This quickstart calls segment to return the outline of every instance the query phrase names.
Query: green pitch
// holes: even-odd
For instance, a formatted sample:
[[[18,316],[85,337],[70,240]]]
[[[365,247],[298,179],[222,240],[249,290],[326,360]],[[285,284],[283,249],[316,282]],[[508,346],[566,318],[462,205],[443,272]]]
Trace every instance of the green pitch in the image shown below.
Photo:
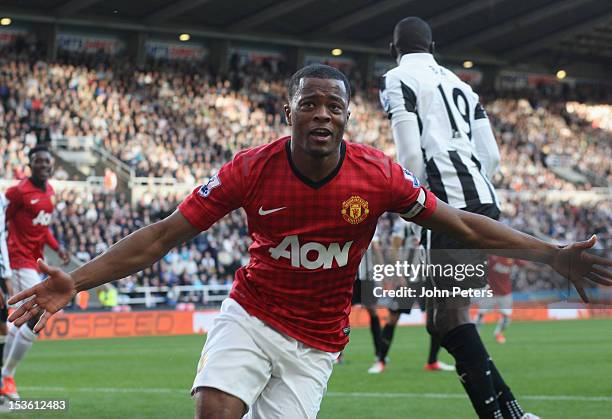
[[[83,418],[142,418],[193,417],[193,404],[188,393],[204,339],[200,336],[183,336],[71,341],[38,341],[19,368],[16,378],[22,398],[69,398],[70,407],[68,414],[44,414],[48,416]],[[481,332],[493,358],[525,409],[547,418],[586,418],[605,417],[612,409],[612,320],[590,320],[535,323],[513,323],[507,333],[508,343],[500,346],[492,338],[492,326],[485,326]],[[354,330],[345,357],[345,364],[336,366],[319,417],[324,418],[473,418],[471,407],[455,374],[422,372],[428,346],[428,338],[423,327],[403,327],[398,329],[390,355],[391,361],[386,372],[375,377],[366,373],[373,360],[372,346],[368,329]],[[450,362],[450,357],[443,351],[442,360]],[[42,412],[29,417],[42,417]]]

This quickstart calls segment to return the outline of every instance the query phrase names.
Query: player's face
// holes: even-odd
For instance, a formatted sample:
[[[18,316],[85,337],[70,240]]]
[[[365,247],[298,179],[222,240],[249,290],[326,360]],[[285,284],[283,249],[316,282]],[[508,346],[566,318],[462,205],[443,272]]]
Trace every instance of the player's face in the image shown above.
[[[31,167],[32,176],[35,180],[44,181],[48,180],[51,176],[53,169],[54,160],[52,156],[49,152],[45,151],[40,151],[32,155],[29,166]]]
[[[338,152],[349,115],[348,108],[348,93],[342,81],[333,79],[302,78],[291,103],[285,106],[285,113],[292,130],[292,139],[297,147],[313,157],[324,157]]]

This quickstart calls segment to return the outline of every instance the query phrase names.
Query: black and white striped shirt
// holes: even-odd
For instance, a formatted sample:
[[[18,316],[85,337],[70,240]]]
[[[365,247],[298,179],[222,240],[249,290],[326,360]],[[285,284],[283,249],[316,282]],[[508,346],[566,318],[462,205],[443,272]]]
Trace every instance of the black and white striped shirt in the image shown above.
[[[413,172],[417,176],[424,176],[431,191],[440,199],[457,208],[465,208],[489,204],[499,205],[499,201],[489,178],[498,165],[499,154],[486,113],[478,101],[478,95],[474,93],[470,86],[459,79],[454,73],[438,64],[430,53],[415,53],[402,56],[399,66],[386,73],[381,82],[380,100],[393,125],[399,163]],[[416,161],[422,155],[423,162]],[[423,167],[420,173],[415,167]]]

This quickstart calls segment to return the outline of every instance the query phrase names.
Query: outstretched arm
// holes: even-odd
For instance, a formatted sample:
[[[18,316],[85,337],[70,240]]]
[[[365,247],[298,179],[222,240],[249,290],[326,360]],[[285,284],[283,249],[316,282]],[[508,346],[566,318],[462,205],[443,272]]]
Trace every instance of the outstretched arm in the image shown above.
[[[573,243],[564,247],[559,247],[513,229],[501,223],[484,216],[456,209],[437,199],[436,208],[429,218],[416,222],[426,228],[439,232],[445,233],[471,247],[488,250],[495,254],[545,263],[567,278],[574,284],[583,300],[589,301],[583,288],[586,279],[605,286],[612,286],[612,272],[603,266],[612,266],[612,260],[584,252],[595,244],[596,240],[595,235],[586,241]]]
[[[191,225],[179,211],[175,212],[165,219],[142,228],[124,238],[109,248],[106,252],[75,270],[71,274],[75,282],[75,288],[77,292],[96,287],[105,283],[120,279],[140,271],[158,261],[170,250],[180,244],[196,236],[200,231]]]
[[[180,212],[176,211],[168,218],[140,229],[116,243],[101,255],[68,274],[55,267],[48,266],[42,260],[38,261],[41,271],[48,275],[47,279],[35,286],[16,295],[9,300],[9,305],[33,296],[8,318],[18,326],[44,311],[34,330],[36,332],[40,331],[51,316],[69,303],[77,292],[89,289],[133,274],[151,265],[162,257],[172,248],[196,236],[201,231],[192,226]]]

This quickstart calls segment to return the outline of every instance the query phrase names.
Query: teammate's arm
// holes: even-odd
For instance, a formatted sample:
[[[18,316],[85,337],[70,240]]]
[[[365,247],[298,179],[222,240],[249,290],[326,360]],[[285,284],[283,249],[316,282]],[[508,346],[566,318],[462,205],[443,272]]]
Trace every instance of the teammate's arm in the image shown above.
[[[420,134],[416,114],[401,109],[396,112],[394,112],[391,119],[392,125],[393,136],[396,147],[397,159],[401,165],[409,170],[420,179],[425,179],[425,166],[423,160],[423,156],[420,144]]]
[[[68,251],[61,245],[53,235],[50,228],[48,228],[46,237],[47,243],[58,255],[62,261],[64,265],[68,264],[70,260],[70,255]]]
[[[605,286],[612,286],[612,272],[602,266],[612,266],[612,260],[584,252],[596,244],[596,237],[592,236],[588,241],[576,242],[564,247],[559,247],[513,229],[501,223],[484,216],[456,209],[437,199],[435,209],[428,218],[414,220],[420,225],[431,230],[447,234],[473,248],[484,249],[498,255],[529,260],[548,264],[560,274],[572,281],[583,300],[589,301],[583,288],[586,279]]]
[[[416,96],[412,87],[409,86],[405,83],[416,84],[416,82],[400,81],[395,74],[389,74],[381,80],[380,100],[384,109],[391,121],[393,137],[396,146],[397,160],[401,165],[409,170],[420,179],[425,179],[425,168],[421,146],[420,132],[418,122]]]
[[[41,331],[50,316],[70,302],[77,293],[133,274],[151,265],[160,259],[172,248],[196,236],[201,231],[189,223],[179,211],[175,211],[172,215],[163,220],[140,229],[119,241],[101,255],[68,274],[55,267],[48,266],[42,260],[38,260],[40,271],[46,274],[50,277],[37,285],[14,296],[8,303],[12,304],[32,296],[36,297],[29,300],[10,316],[10,321],[14,321],[19,326],[35,316],[44,308],[44,313],[34,329],[35,332]]]

